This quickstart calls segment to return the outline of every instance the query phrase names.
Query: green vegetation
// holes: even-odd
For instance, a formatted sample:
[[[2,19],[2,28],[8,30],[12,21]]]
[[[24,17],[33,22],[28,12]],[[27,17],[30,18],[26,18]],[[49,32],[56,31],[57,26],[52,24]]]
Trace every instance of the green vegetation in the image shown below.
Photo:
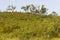
[[[11,5],[9,5],[6,10],[7,13],[7,11],[9,12],[12,11],[10,12],[15,12],[13,11],[17,8],[15,6]]]
[[[60,36],[60,16],[58,16],[52,15],[54,16],[50,15],[46,15],[42,16],[39,14],[32,14],[28,13],[16,12],[0,12],[0,40],[50,40],[55,38],[59,38]]]
[[[41,15],[45,15],[46,11],[47,13],[47,9],[43,4],[40,8],[40,6],[36,7],[36,6],[32,4],[30,5],[22,6],[21,9],[22,9],[26,12],[28,12],[36,14],[37,13]]]

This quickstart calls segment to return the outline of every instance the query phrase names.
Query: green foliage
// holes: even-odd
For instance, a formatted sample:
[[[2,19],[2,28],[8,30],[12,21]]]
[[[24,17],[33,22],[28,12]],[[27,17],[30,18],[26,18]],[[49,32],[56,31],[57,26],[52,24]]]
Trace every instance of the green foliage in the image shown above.
[[[9,5],[6,10],[8,12],[15,12],[13,11],[17,8],[15,6],[11,5]]]
[[[35,5],[31,4],[32,5],[27,5],[22,7],[21,9],[24,9],[25,12],[29,12],[35,14],[36,14],[36,13],[41,15],[45,15],[47,11],[47,10],[46,6],[45,8],[43,4],[41,8],[40,6],[36,7]]]
[[[41,13],[44,14],[45,14],[47,10],[44,6],[43,4],[40,10]]]
[[[25,10],[23,11],[27,12],[29,9],[30,5],[26,5],[28,6],[23,6],[20,8]]]
[[[36,10],[36,8],[32,3],[30,6],[30,11],[31,13]]]

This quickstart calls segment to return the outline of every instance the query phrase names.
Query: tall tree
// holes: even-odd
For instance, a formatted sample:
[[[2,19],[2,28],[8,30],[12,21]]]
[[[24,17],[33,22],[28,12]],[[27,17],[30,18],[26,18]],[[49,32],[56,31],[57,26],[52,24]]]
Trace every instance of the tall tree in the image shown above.
[[[7,11],[11,12],[15,12],[13,11],[17,8],[15,6],[11,5],[10,4],[7,8]]]
[[[40,13],[43,14],[45,14],[47,12],[47,8],[43,7],[45,6],[43,4],[40,10]]]
[[[21,9],[22,9],[26,12],[35,13],[39,13],[45,15],[46,11],[47,13],[47,8],[44,7],[44,5],[42,5],[41,9],[39,5],[38,8],[34,5],[32,4],[30,5],[22,6]]]
[[[22,9],[26,12],[28,12],[30,5],[26,5],[28,6],[22,6],[21,9]]]
[[[37,9],[40,14],[40,7],[39,5]]]
[[[32,3],[30,6],[30,12],[34,12],[36,9],[36,8]]]

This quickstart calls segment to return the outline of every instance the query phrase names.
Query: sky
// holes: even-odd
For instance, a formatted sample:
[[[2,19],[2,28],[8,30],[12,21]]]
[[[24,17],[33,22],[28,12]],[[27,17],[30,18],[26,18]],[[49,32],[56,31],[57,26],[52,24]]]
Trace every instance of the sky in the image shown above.
[[[51,13],[53,11],[54,11],[60,15],[60,0],[0,0],[0,9],[1,11],[5,11],[8,5],[12,5],[16,6],[16,10],[18,11],[22,11],[21,7],[26,5],[33,4],[36,6],[42,5],[46,5],[44,6],[49,10],[46,12]]]

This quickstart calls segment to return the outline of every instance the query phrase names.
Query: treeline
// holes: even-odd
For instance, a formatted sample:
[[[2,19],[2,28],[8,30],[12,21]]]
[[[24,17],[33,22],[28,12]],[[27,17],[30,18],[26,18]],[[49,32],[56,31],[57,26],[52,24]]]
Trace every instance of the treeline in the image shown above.
[[[25,10],[25,13],[29,13],[42,15],[47,15],[48,13],[47,14],[48,9],[44,6],[46,5],[37,6],[36,8],[36,6],[32,4],[30,5],[22,6],[21,9],[24,10],[23,13]],[[15,10],[16,8],[16,6],[10,5],[5,9],[7,10],[2,12],[19,12]],[[57,13],[54,11],[53,11],[48,15],[56,15],[57,17]],[[1,12],[1,11],[0,10],[0,12]]]

